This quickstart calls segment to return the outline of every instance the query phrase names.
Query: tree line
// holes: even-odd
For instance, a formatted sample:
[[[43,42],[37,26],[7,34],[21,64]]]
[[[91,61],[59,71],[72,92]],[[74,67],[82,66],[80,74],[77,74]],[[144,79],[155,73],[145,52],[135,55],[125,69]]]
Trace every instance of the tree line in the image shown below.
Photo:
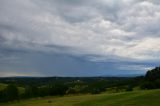
[[[62,84],[53,85],[49,86],[40,87],[34,86],[26,86],[23,93],[20,93],[18,87],[16,85],[10,84],[4,89],[5,90],[0,91],[0,102],[6,102],[10,101],[23,99],[37,97],[51,96],[56,95],[64,95],[66,92],[68,88],[68,87]]]
[[[114,87],[115,86],[122,86],[130,83],[130,82],[127,78],[127,82],[126,79],[121,81],[120,80],[110,81],[106,80],[101,78],[102,79],[96,80],[95,80],[92,82],[87,82],[76,80],[77,81],[65,82],[59,82],[51,84],[39,85],[39,86],[31,84],[32,85],[28,85],[28,84],[22,87],[21,86],[21,90],[23,87],[23,92],[20,93],[20,89],[15,82],[13,83],[9,83],[7,87],[3,90],[0,91],[0,102],[5,102],[17,100],[31,98],[37,97],[52,96],[61,96],[69,94],[89,94],[87,93],[94,94],[98,94],[102,92],[106,91],[106,88]],[[120,88],[122,87],[118,87]]]

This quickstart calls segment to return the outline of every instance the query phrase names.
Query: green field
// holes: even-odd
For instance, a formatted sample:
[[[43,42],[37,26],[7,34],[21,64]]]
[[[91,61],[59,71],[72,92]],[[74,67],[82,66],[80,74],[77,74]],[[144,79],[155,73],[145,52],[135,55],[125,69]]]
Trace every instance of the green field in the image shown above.
[[[7,84],[0,83],[0,91],[6,88]]]
[[[137,91],[129,92],[115,93],[109,94],[105,93],[97,95],[85,95],[73,96],[55,97],[35,98],[33,99],[23,100],[22,100],[18,102],[16,101],[12,103],[4,104],[0,104],[2,106],[160,106],[160,90],[147,90],[145,91]]]
[[[8,85],[6,84],[0,83],[0,91],[4,90]],[[18,87],[18,89],[20,94],[24,93],[24,88],[22,87]]]

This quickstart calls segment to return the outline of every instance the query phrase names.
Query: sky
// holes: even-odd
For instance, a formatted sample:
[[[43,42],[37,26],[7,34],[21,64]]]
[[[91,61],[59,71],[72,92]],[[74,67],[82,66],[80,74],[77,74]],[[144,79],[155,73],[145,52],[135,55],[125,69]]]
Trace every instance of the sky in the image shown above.
[[[143,74],[150,69],[156,66],[159,66],[160,60],[160,0],[0,0],[0,77],[13,76],[109,76],[128,75]]]

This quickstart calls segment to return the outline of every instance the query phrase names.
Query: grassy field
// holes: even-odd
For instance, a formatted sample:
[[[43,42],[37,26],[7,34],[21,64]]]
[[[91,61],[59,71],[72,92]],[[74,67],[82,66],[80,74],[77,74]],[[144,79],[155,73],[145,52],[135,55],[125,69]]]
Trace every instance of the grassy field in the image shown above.
[[[0,91],[6,88],[7,84],[0,83]]]
[[[115,93],[109,94],[105,93],[97,95],[87,95],[73,96],[55,97],[35,98],[37,99],[22,100],[18,102],[11,103],[5,104],[0,104],[2,106],[160,106],[160,90],[148,90],[144,91],[137,91],[129,92]]]
[[[6,84],[0,83],[0,91],[4,90],[8,85]],[[20,94],[24,93],[24,88],[22,87],[18,87],[18,89],[20,93]]]

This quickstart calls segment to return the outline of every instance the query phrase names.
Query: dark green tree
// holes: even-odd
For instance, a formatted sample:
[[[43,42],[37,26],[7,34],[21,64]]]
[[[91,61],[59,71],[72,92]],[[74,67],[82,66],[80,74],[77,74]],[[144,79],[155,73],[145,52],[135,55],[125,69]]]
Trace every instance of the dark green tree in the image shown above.
[[[3,91],[2,90],[0,94],[2,99],[2,102],[12,101],[18,99],[19,98],[18,89],[15,85],[9,84],[11,85],[8,85]]]

